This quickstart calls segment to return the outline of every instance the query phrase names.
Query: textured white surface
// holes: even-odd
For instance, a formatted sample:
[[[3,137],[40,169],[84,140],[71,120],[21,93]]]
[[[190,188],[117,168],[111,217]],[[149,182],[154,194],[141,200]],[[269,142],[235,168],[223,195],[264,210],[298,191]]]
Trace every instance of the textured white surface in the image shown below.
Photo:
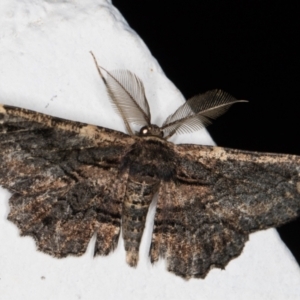
[[[164,75],[156,60],[152,57],[145,45],[110,2],[104,0],[64,1],[0,0],[0,102],[31,109],[48,114],[98,125],[124,131],[123,123],[111,107],[103,85],[98,75],[89,51],[94,52],[100,64],[109,70],[116,69],[128,69],[137,74],[144,83],[154,122],[159,124],[183,102],[182,94]],[[122,239],[116,251],[110,256],[93,258],[93,239],[90,244],[87,253],[81,257],[71,257],[59,260],[37,251],[32,237],[19,237],[17,227],[5,219],[9,211],[8,202],[10,195],[6,190],[0,189],[0,299],[199,299],[300,299],[300,274],[299,269],[292,256],[280,240],[275,230],[270,230],[251,235],[242,255],[229,263],[225,271],[212,270],[205,280],[194,280],[186,281],[167,272],[162,261],[152,267],[147,257],[150,242],[151,218],[149,218],[142,243],[139,266],[135,270],[125,264],[125,256]],[[190,135],[181,136],[176,141],[211,144],[213,140],[203,131]]]

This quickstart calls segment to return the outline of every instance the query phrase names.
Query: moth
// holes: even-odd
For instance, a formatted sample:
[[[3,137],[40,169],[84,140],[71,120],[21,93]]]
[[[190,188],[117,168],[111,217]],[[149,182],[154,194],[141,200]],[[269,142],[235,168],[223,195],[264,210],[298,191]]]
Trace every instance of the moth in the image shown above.
[[[296,218],[300,212],[300,156],[290,155],[250,152],[219,147],[187,144],[176,145],[168,141],[171,136],[201,129],[223,113],[233,104],[241,101],[220,90],[209,91],[190,99],[176,110],[160,127],[151,123],[151,114],[142,81],[130,71],[120,70],[109,72],[99,66],[93,56],[100,76],[105,85],[112,104],[123,120],[128,134],[105,128],[62,119],[23,109],[4,105],[0,105],[0,184],[11,192],[9,220],[17,225],[22,236],[33,236],[39,250],[59,258],[71,255],[83,255],[92,236],[96,235],[94,255],[108,255],[117,245],[121,230],[125,246],[127,263],[134,268],[138,263],[139,249],[149,205],[157,194],[156,212],[149,255],[152,263],[164,257],[168,270],[184,278],[204,278],[211,268],[224,268],[230,260],[240,255],[251,232],[279,226]],[[141,130],[135,131],[134,126]]]

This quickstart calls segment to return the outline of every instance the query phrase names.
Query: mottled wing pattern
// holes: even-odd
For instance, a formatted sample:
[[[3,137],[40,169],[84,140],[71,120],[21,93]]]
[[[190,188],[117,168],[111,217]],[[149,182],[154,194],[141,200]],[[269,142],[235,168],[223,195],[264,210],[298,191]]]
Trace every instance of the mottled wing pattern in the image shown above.
[[[105,255],[115,248],[120,232],[122,203],[126,187],[127,176],[126,172],[120,173],[118,169],[122,157],[133,142],[134,138],[119,132],[99,127],[76,122],[68,121],[23,109],[0,105],[0,185],[14,193],[10,199],[10,212],[8,218],[19,227],[22,235],[30,235],[35,239],[39,250],[57,257],[83,254],[92,235],[97,234],[95,254]]]
[[[150,253],[151,261],[155,262],[161,257],[166,258],[169,271],[186,278],[195,277],[204,278],[211,268],[224,268],[229,261],[240,254],[248,237],[249,233],[259,230],[279,226],[297,217],[300,213],[300,158],[293,155],[266,154],[206,146],[190,145],[177,145],[175,149],[177,164],[177,177],[175,181],[161,182],[159,193]]]

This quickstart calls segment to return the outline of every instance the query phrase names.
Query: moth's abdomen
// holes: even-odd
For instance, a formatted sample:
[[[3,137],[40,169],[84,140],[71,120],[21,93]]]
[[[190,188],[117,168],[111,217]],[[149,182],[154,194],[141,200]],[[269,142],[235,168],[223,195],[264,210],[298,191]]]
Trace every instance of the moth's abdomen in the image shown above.
[[[158,182],[155,180],[151,180],[151,181],[139,179],[129,176],[123,205],[122,222],[122,230],[124,242],[126,253],[126,260],[129,265],[133,267],[137,266],[139,255],[139,248],[145,225],[145,221],[150,204],[158,186]]]

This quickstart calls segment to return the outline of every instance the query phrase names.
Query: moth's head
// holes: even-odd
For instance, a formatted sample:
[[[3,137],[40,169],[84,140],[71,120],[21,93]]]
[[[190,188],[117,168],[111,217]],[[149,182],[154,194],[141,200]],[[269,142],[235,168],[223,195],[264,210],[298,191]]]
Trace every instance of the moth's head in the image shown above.
[[[159,127],[156,125],[153,124],[145,126],[140,129],[139,135],[143,137],[144,136],[154,136],[158,137],[163,138],[164,134],[160,127]]]
[[[221,90],[212,90],[200,95],[192,97],[183,104],[172,114],[165,120],[161,127],[151,124],[151,115],[149,105],[147,100],[143,83],[136,75],[127,70],[117,70],[109,72],[98,65],[96,59],[92,53],[98,72],[104,83],[111,101],[117,112],[119,113],[123,120],[128,134],[133,135],[135,134],[142,137],[152,136],[167,140],[175,134],[179,134],[199,130],[211,123],[211,120],[216,118],[223,114],[233,104],[239,102],[248,102],[244,100],[237,100],[232,96]],[[138,133],[131,128],[130,123],[137,125],[143,126]],[[106,72],[106,78],[103,74],[102,71]]]

